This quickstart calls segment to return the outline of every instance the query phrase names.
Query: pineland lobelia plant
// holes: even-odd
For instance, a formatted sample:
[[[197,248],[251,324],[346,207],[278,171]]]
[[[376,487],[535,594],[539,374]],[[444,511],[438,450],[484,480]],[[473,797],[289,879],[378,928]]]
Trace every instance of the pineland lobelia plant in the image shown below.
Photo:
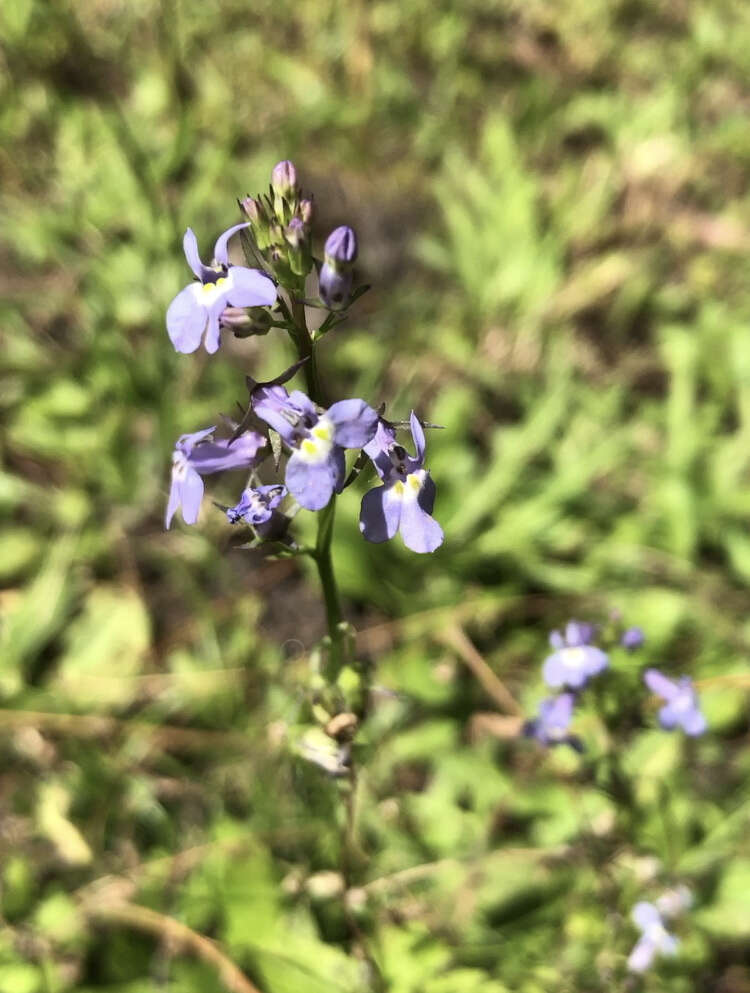
[[[445,537],[432,513],[437,491],[425,465],[426,447],[424,424],[413,410],[406,421],[388,420],[364,398],[330,399],[316,356],[316,344],[347,317],[348,309],[367,288],[355,286],[353,267],[358,253],[357,236],[351,226],[338,226],[326,239],[322,261],[313,256],[311,232],[313,199],[302,195],[294,165],[286,160],[274,166],[268,195],[248,196],[238,202],[247,220],[232,225],[218,237],[209,266],[201,260],[195,235],[189,227],[183,239],[184,254],[196,279],[178,293],[167,310],[166,325],[171,342],[179,353],[195,353],[202,345],[210,355],[219,351],[222,333],[241,338],[277,329],[289,335],[296,361],[270,381],[259,382],[247,376],[248,397],[241,422],[229,426],[225,437],[217,437],[213,426],[181,435],[175,446],[165,525],[169,528],[179,508],[185,524],[196,524],[204,495],[204,475],[238,469],[250,474],[232,506],[222,507],[229,525],[250,528],[249,547],[264,546],[282,556],[308,556],[317,566],[327,621],[327,636],[312,656],[308,724],[294,745],[298,754],[349,783],[349,824],[345,837],[350,838],[356,774],[350,745],[365,714],[370,689],[368,670],[354,659],[352,632],[343,617],[331,554],[336,500],[370,463],[378,481],[362,498],[359,528],[364,539],[379,544],[400,534],[405,545],[417,554],[434,552]],[[293,519],[300,509],[318,514],[315,545],[299,544],[294,535]],[[229,255],[230,238],[239,235],[248,265],[233,264]],[[307,326],[306,307],[321,308],[327,315],[316,331]],[[306,299],[306,283],[313,269],[318,275],[318,299]],[[260,467],[271,467],[276,481],[261,484]],[[304,376],[305,390],[286,387],[297,374]],[[399,433],[407,426],[412,440],[402,446]]]

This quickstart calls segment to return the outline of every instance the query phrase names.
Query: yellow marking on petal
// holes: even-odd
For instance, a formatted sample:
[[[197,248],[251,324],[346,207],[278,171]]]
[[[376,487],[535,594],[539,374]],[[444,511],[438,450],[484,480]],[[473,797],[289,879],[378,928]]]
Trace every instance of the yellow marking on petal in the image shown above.
[[[217,287],[222,285],[226,283],[227,281],[226,277],[221,277],[217,279],[215,284]]]
[[[402,496],[404,492],[404,485],[401,480],[397,480],[393,488],[395,492],[398,496]]]
[[[578,667],[584,664],[586,654],[582,646],[564,648],[563,654],[564,662],[571,666]]]
[[[318,448],[315,442],[311,440],[307,439],[302,442],[301,448],[308,454],[313,455],[317,454]]]
[[[407,481],[412,490],[418,493],[421,489],[422,485],[420,480],[416,474],[412,473],[407,477]]]
[[[324,441],[330,441],[332,437],[332,429],[331,425],[323,424],[317,424],[312,430],[313,436]]]
[[[202,289],[204,293],[209,293],[214,291],[215,284],[210,282],[202,285]]]

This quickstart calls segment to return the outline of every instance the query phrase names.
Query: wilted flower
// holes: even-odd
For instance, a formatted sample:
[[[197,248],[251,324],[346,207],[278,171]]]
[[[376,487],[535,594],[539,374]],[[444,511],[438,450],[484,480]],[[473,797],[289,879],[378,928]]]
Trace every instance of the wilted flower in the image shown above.
[[[244,490],[238,503],[233,507],[227,508],[226,513],[229,523],[236,524],[242,521],[253,526],[262,525],[270,520],[274,511],[286,495],[287,491],[284,485],[275,484],[255,487],[248,487]]]
[[[168,308],[166,322],[169,337],[178,353],[191,353],[199,347],[205,331],[205,349],[213,355],[220,345],[220,318],[226,306],[241,307],[270,306],[276,301],[277,292],[274,283],[260,271],[230,264],[228,258],[228,240],[239,230],[248,226],[246,222],[231,227],[220,236],[215,245],[213,267],[205,266],[199,257],[196,236],[189,227],[183,237],[183,247],[188,264],[199,281],[189,285],[176,296]]]
[[[197,520],[204,491],[202,476],[232,469],[248,469],[259,462],[258,455],[266,444],[266,440],[261,434],[251,431],[243,433],[233,441],[227,439],[209,440],[215,428],[211,427],[202,431],[183,435],[178,439],[173,453],[171,485],[165,517],[165,527],[169,529],[174,514],[180,506],[185,524],[194,524]]]
[[[632,651],[642,646],[645,640],[645,636],[643,630],[639,627],[630,627],[623,632],[620,641],[621,646],[628,650]]]
[[[425,434],[416,414],[412,411],[410,419],[411,432],[416,451],[416,456],[410,456],[396,441],[393,427],[381,421],[375,438],[378,442],[368,446],[366,450],[384,484],[366,493],[362,501],[360,517],[360,531],[369,542],[382,542],[392,538],[399,530],[407,547],[418,553],[432,552],[442,544],[444,537],[441,527],[431,516],[436,493],[435,485],[427,471],[423,468],[425,449]]]
[[[312,401],[301,391],[296,390],[289,393],[279,384],[255,386],[251,395],[252,407],[256,414],[270,425],[293,451],[286,468],[286,484],[290,492],[302,507],[309,510],[319,510],[328,504],[334,492],[340,492],[345,479],[345,464],[344,449],[361,449],[375,434],[378,414],[361,399],[353,399],[337,402],[326,411],[319,413]]]
[[[533,737],[542,744],[546,746],[552,746],[562,744],[568,744],[580,751],[581,746],[579,740],[568,733],[573,713],[575,698],[573,693],[563,693],[556,697],[543,700],[539,707],[539,715],[525,724],[523,731],[526,736]]]
[[[628,967],[631,971],[641,973],[647,970],[651,965],[655,957],[661,955],[675,955],[678,945],[678,940],[667,932],[660,913],[656,906],[650,902],[642,901],[634,906],[631,916],[634,923],[642,933],[628,959]]]
[[[670,679],[657,670],[652,668],[644,672],[644,680],[648,688],[655,694],[663,698],[666,702],[659,712],[659,720],[663,729],[671,730],[679,725],[689,736],[698,736],[705,732],[708,724],[700,709],[691,678],[684,676],[677,681]]]
[[[549,638],[551,646],[556,650],[546,658],[543,667],[543,678],[549,686],[556,687],[566,685],[576,689],[582,687],[590,677],[598,674],[606,668],[609,662],[607,654],[590,643],[594,633],[592,625],[571,621],[566,626],[564,637],[559,631],[553,631]]]

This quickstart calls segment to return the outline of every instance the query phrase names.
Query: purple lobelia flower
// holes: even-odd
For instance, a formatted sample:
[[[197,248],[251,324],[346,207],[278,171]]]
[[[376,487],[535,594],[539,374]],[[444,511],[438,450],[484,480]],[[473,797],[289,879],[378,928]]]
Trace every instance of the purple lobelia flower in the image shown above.
[[[253,526],[257,526],[267,523],[271,518],[275,510],[287,494],[287,489],[284,485],[275,484],[256,487],[248,487],[244,490],[238,503],[234,507],[226,509],[226,514],[230,523],[236,524],[242,521]]]
[[[523,731],[526,736],[533,737],[543,745],[552,746],[563,744],[568,744],[578,750],[582,749],[579,740],[567,732],[572,718],[575,696],[571,693],[563,693],[556,697],[543,700],[540,705],[538,716],[525,724]]]
[[[245,432],[232,441],[228,439],[209,440],[215,428],[211,427],[202,431],[183,435],[178,439],[173,453],[171,485],[165,518],[165,527],[169,529],[174,514],[180,506],[185,524],[194,524],[197,520],[204,491],[202,476],[232,469],[247,469],[258,463],[259,454],[267,443],[262,434],[251,431]]]
[[[651,965],[655,957],[662,955],[675,955],[679,943],[677,939],[666,931],[660,912],[654,904],[646,901],[641,901],[634,906],[631,916],[634,923],[641,932],[641,936],[634,947],[627,962],[630,971],[640,973],[645,972]]]
[[[565,685],[575,689],[582,687],[590,677],[598,674],[606,668],[609,662],[607,654],[598,648],[590,644],[594,633],[593,626],[571,620],[566,626],[564,637],[559,631],[553,631],[550,636],[550,644],[556,650],[546,658],[543,667],[543,678],[550,687],[557,687]]]
[[[436,490],[429,473],[423,468],[425,449],[425,434],[416,414],[412,411],[410,419],[411,432],[417,454],[412,458],[395,440],[395,429],[386,422],[380,421],[373,442],[365,448],[384,484],[366,493],[362,501],[360,517],[360,531],[369,542],[382,542],[392,538],[400,530],[405,546],[418,553],[429,553],[438,548],[445,538],[442,529],[432,516]]]
[[[252,390],[251,401],[253,410],[275,430],[293,451],[287,465],[285,481],[288,489],[302,507],[309,510],[320,510],[328,504],[334,492],[341,492],[345,479],[345,464],[344,449],[360,449],[371,440],[377,428],[378,414],[360,398],[337,402],[321,413],[305,394],[297,390],[288,393],[281,384],[260,384]]]
[[[166,322],[169,337],[177,352],[192,353],[200,346],[205,331],[205,349],[213,355],[220,345],[220,317],[226,306],[241,307],[270,306],[276,301],[277,292],[274,283],[260,271],[230,264],[228,258],[228,242],[232,235],[250,224],[246,222],[231,227],[220,236],[215,245],[214,254],[215,266],[204,266],[199,256],[196,238],[192,229],[188,228],[183,239],[183,248],[189,265],[198,280],[185,288],[174,298],[167,311]]]
[[[620,644],[629,651],[633,651],[642,646],[645,640],[645,636],[643,630],[638,627],[630,627],[623,632],[620,640]]]
[[[648,669],[644,674],[644,683],[655,694],[662,697],[666,702],[659,712],[659,721],[663,729],[672,730],[679,725],[688,736],[698,736],[704,733],[707,727],[707,722],[700,709],[692,681],[689,677],[681,677],[679,681],[671,680],[656,669]]]

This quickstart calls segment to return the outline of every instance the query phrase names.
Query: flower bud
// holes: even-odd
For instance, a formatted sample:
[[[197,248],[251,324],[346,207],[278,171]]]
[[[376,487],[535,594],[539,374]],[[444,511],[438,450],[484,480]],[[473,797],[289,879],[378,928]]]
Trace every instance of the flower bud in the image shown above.
[[[286,242],[294,249],[298,249],[305,243],[307,236],[303,222],[299,217],[294,217],[287,226],[284,233]]]
[[[353,276],[350,271],[340,272],[326,261],[321,268],[319,276],[319,292],[321,299],[327,308],[334,311],[344,309],[348,302],[351,290]]]
[[[247,218],[252,224],[256,224],[260,222],[265,222],[265,214],[261,202],[249,195],[239,201],[240,207]]]
[[[258,308],[252,308],[248,313],[248,309],[226,306],[220,316],[220,326],[224,329],[232,331],[236,338],[243,338],[255,335],[266,335],[270,329],[272,322],[272,317],[268,311]]]
[[[297,193],[297,178],[296,169],[293,163],[288,160],[284,160],[276,164],[272,171],[271,184],[274,193],[279,196],[288,199]]]
[[[262,251],[268,247],[269,241],[268,233],[269,231],[269,220],[265,209],[261,201],[250,196],[246,196],[243,200],[238,201],[241,209],[251,224],[251,228],[257,247]]]
[[[641,628],[637,627],[632,627],[625,630],[621,637],[621,645],[632,652],[642,646],[645,640],[645,636]]]
[[[357,256],[358,248],[356,234],[351,227],[345,225],[337,227],[328,237],[324,246],[325,263],[335,269],[342,272],[351,268]]]
[[[305,276],[312,266],[312,259],[310,251],[308,233],[302,220],[298,217],[294,217],[284,231],[285,238],[288,245],[288,259],[291,270],[297,276]]]
[[[311,224],[313,215],[313,201],[311,197],[303,199],[300,201],[298,210],[299,216],[305,226],[307,227]]]

